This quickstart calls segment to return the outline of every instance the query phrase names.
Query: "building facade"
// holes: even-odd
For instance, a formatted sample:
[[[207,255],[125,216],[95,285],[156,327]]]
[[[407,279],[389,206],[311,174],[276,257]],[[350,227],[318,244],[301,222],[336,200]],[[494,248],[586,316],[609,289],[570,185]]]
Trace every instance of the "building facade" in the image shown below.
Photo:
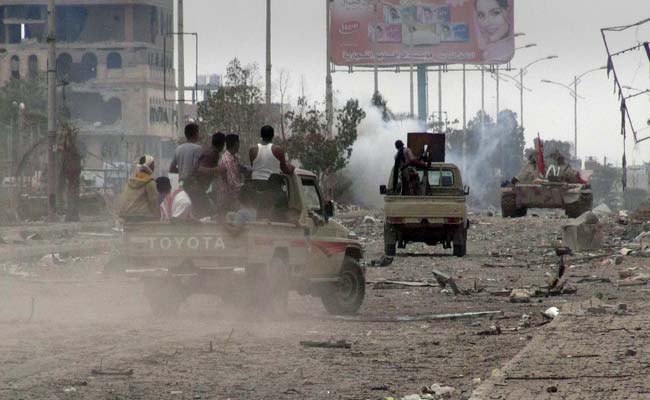
[[[173,0],[56,0],[57,92],[60,107],[80,130],[81,143],[84,149],[86,168],[106,168],[111,165],[130,164],[141,154],[149,153],[161,161],[157,164],[162,168],[172,157],[177,129],[177,117],[175,109],[175,72],[173,67],[174,37],[168,34],[174,30]],[[47,0],[0,0],[0,86],[12,79],[24,79],[45,73],[47,69]]]

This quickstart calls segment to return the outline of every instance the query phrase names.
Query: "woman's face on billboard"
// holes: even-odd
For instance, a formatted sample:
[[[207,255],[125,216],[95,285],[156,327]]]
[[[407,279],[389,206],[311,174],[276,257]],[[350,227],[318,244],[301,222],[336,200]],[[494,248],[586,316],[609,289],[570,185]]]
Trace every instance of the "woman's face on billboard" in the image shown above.
[[[504,14],[506,10],[500,6],[497,0],[476,0],[476,8],[478,25],[482,35],[490,43],[498,41],[508,36],[510,29],[509,24]]]

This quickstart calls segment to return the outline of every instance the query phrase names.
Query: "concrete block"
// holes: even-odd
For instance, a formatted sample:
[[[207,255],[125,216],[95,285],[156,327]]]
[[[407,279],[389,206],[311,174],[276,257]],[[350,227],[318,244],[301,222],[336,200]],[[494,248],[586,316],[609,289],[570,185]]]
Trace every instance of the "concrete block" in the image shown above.
[[[579,251],[596,250],[601,248],[604,237],[602,227],[597,217],[591,212],[587,212],[580,217],[570,222],[563,226],[563,245],[574,251]]]

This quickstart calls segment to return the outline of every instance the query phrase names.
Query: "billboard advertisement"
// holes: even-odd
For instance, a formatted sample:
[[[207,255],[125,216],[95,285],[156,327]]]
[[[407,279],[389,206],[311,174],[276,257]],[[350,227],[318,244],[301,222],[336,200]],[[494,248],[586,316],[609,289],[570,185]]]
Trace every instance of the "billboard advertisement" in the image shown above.
[[[514,54],[514,0],[333,0],[331,4],[330,36],[330,51],[332,62],[337,65],[350,66],[430,64],[499,64],[510,62]]]

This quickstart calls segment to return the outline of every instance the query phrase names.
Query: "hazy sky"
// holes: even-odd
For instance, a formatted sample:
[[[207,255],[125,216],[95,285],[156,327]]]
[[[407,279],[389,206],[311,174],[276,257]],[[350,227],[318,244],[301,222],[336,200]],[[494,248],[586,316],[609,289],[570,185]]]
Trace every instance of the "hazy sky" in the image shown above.
[[[533,91],[525,93],[524,108],[527,146],[538,132],[544,137],[573,141],[573,101],[568,91],[556,86],[540,83],[542,78],[569,84],[574,76],[606,64],[606,54],[600,31],[602,27],[632,24],[650,16],[650,0],[518,0],[515,4],[515,30],[527,34],[517,39],[517,47],[532,43],[538,46],[518,51],[511,64],[515,68],[549,55],[558,55],[559,59],[541,62],[532,67],[523,83]],[[244,63],[257,62],[263,72],[265,57],[265,0],[185,0],[186,31],[199,32],[199,73],[223,73],[229,60],[238,56]],[[313,100],[324,99],[325,75],[325,0],[272,0],[273,30],[273,68],[275,80],[281,69],[290,70],[292,99],[300,93],[302,80],[308,96]],[[585,76],[579,90],[579,131],[578,148],[579,156],[607,157],[619,165],[623,149],[620,127],[619,101],[613,91],[613,80],[601,71]],[[339,101],[353,96],[367,102],[373,91],[373,73],[348,74],[342,66],[334,75],[334,88]],[[379,88],[395,112],[409,112],[409,74],[380,73]],[[641,89],[650,89],[650,66],[643,50],[624,55],[619,61],[624,84]],[[443,110],[448,112],[451,120],[462,117],[462,74],[451,72],[443,75]],[[469,73],[468,78],[468,119],[480,109],[480,73]],[[520,113],[519,91],[513,84],[501,81],[500,108],[508,108]],[[637,129],[647,128],[646,122],[650,117],[650,96],[643,95],[632,104]],[[637,41],[650,41],[650,26],[620,35],[614,46],[632,46]],[[650,161],[650,140],[634,148],[631,137],[628,143],[628,161]],[[486,76],[486,111],[493,117],[496,111],[496,87],[494,79]],[[429,76],[429,110],[437,110],[437,73]],[[188,42],[186,57],[193,61],[194,54]],[[187,72],[188,81],[193,82],[193,73]],[[650,136],[650,128],[640,133]],[[513,70],[507,74],[516,75],[518,71]]]

